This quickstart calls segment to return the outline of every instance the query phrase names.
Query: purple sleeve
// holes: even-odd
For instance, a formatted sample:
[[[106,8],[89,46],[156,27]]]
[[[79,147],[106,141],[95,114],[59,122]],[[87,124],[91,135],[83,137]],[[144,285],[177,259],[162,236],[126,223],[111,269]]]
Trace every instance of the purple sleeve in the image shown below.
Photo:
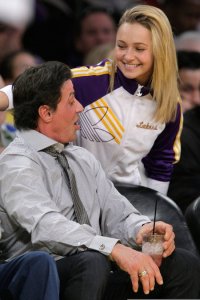
[[[158,136],[153,145],[153,146],[147,156],[143,158],[142,162],[143,162],[146,171],[146,175],[150,178],[155,180],[167,182],[170,181],[173,170],[173,164],[179,160],[180,154],[180,138],[182,118],[180,104],[178,104],[176,117],[175,121],[167,123],[165,128],[162,133]],[[176,153],[175,151],[176,148]]]

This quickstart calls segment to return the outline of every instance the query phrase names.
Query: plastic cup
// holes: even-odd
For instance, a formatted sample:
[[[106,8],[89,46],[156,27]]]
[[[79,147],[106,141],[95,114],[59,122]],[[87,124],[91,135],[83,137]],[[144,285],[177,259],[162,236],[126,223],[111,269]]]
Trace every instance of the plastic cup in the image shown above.
[[[143,234],[142,251],[144,253],[150,255],[158,266],[160,266],[162,262],[163,249],[164,235],[160,234],[145,234],[144,236]]]

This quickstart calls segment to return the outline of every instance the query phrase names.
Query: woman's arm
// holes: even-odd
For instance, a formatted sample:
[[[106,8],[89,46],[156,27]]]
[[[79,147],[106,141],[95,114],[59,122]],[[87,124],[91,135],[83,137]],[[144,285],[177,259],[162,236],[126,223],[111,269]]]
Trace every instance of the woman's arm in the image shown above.
[[[4,87],[1,89],[0,90],[0,111],[3,111],[8,109],[12,109],[13,107],[13,98],[12,89],[12,85],[7,85],[9,86]]]

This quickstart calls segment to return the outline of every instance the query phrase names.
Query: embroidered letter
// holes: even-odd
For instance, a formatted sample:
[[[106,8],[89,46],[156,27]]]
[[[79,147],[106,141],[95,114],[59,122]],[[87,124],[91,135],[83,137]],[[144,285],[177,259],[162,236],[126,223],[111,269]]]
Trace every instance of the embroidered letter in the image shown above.
[[[152,125],[148,123],[145,124],[142,120],[139,124],[136,124],[137,129],[138,128],[149,129],[154,130],[158,130],[157,126],[156,125]]]

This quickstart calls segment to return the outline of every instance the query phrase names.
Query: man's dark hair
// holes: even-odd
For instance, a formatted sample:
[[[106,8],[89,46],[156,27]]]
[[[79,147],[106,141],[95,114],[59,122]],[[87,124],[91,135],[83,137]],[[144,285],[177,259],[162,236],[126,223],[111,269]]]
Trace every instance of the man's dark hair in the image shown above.
[[[178,51],[177,52],[177,58],[179,71],[180,70],[184,68],[185,69],[189,69],[193,70],[200,69],[200,52],[190,51],[184,51],[180,50]]]
[[[38,110],[41,105],[48,105],[52,109],[56,111],[57,105],[60,101],[61,93],[61,88],[64,82],[68,80],[72,77],[71,71],[69,67],[63,63],[55,61],[50,61],[34,67],[32,67],[23,72],[15,81],[13,84],[13,93],[14,111],[14,115],[15,125],[17,129],[36,129],[38,121]]]

